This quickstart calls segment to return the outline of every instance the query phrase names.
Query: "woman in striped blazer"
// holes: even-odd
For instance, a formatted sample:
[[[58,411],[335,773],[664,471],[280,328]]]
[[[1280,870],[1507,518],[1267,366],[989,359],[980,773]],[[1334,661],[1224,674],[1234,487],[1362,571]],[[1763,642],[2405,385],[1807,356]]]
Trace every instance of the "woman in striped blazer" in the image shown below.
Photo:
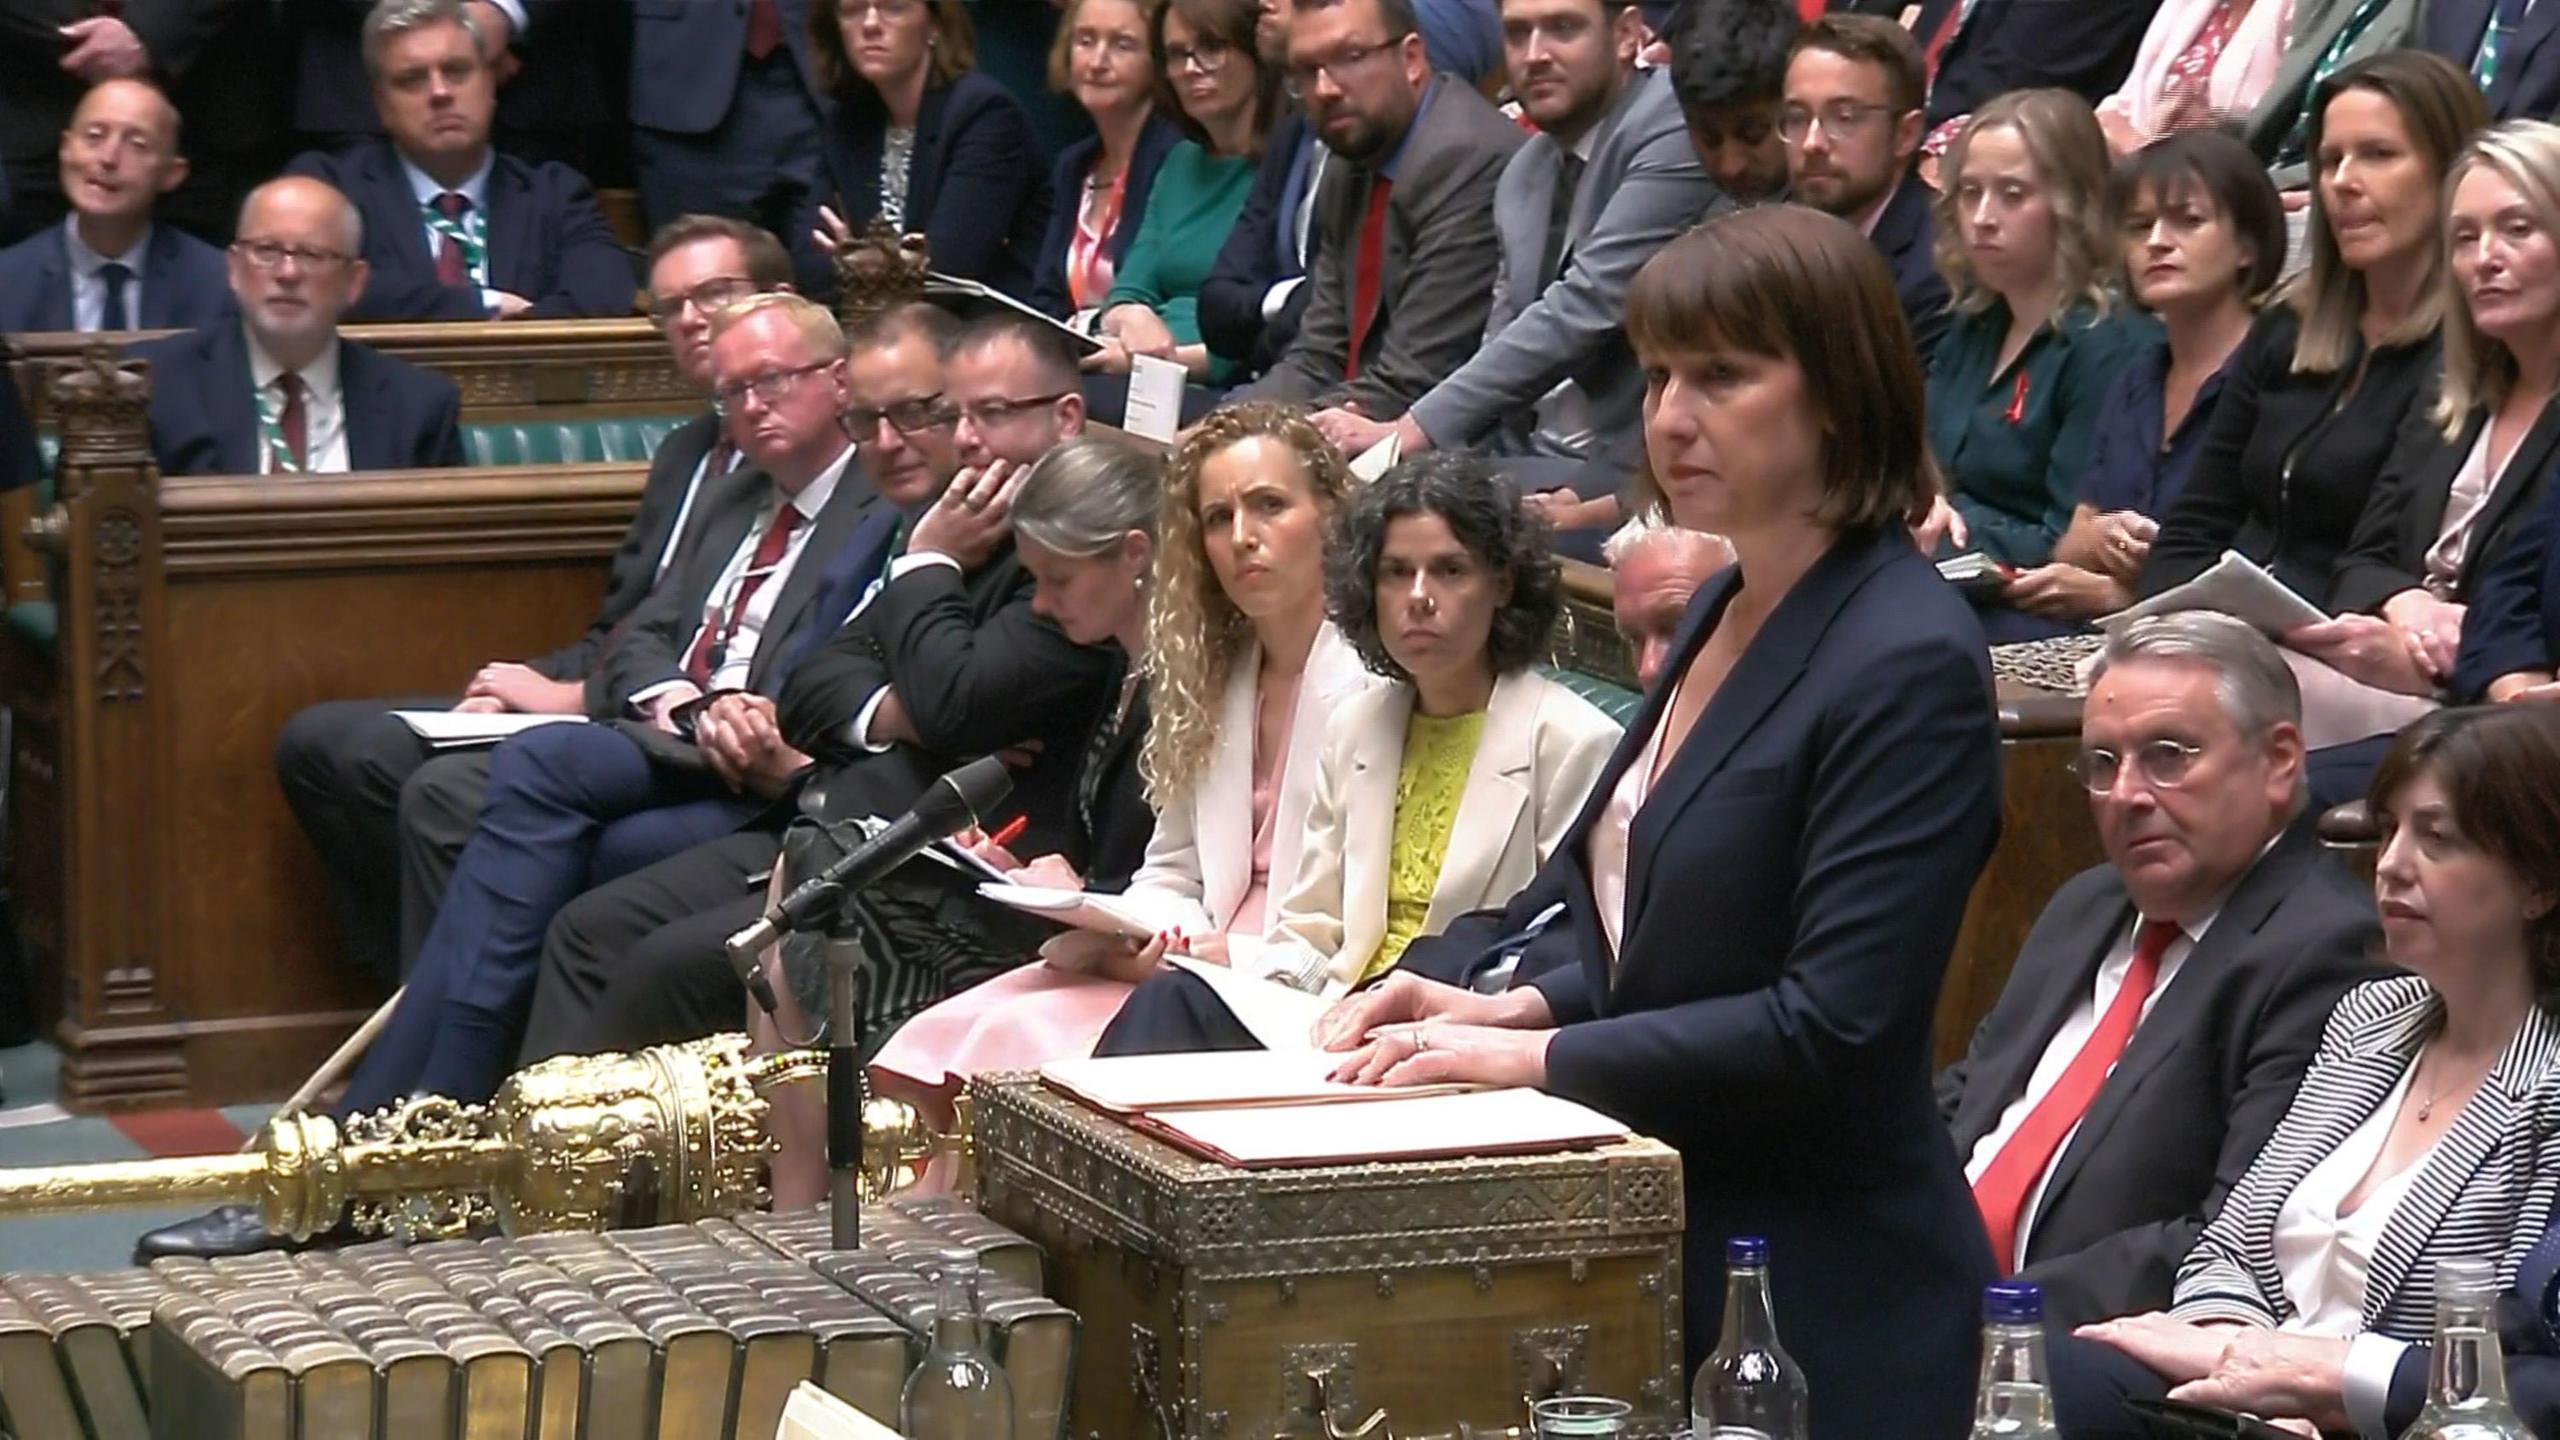
[[[2374,777],[2371,803],[2384,838],[2375,884],[2390,959],[2411,974],[2361,984],[2341,998],[2283,1122],[2232,1189],[2182,1265],[2170,1312],[2102,1322],[2080,1332],[2103,1346],[2064,1347],[2057,1401],[2065,1436],[2137,1436],[2120,1400],[2161,1393],[2368,1435],[2386,1433],[2385,1409],[2406,1348],[2433,1335],[2436,1274],[2446,1259],[2490,1259],[2506,1283],[2543,1232],[2560,1188],[2560,764],[2560,711],[2519,706],[2434,712],[2404,731]]]

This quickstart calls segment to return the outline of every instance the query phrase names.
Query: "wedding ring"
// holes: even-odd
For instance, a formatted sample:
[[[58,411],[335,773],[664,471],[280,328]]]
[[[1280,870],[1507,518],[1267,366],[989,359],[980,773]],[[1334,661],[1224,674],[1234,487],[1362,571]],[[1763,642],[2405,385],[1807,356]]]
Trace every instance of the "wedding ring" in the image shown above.
[[[984,508],[985,502],[982,498],[972,495],[963,498],[961,502],[963,508],[971,512],[978,512]]]

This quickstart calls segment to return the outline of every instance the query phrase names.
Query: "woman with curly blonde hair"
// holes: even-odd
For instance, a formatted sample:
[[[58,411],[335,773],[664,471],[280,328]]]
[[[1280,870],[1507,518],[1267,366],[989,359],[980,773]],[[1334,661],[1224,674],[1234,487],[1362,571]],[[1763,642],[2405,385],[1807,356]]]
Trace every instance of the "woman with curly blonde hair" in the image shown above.
[[[1075,928],[1045,944],[1040,958],[923,1012],[883,1050],[873,1070],[882,1090],[931,1103],[980,1070],[1026,1066],[1087,1052],[1132,988],[1169,950],[1253,970],[1272,890],[1292,877],[1316,780],[1326,715],[1379,681],[1325,618],[1325,535],[1353,482],[1337,453],[1305,419],[1281,405],[1246,404],[1213,412],[1179,446],[1167,475],[1151,579],[1145,672],[1151,716],[1139,764],[1158,817],[1142,865],[1108,910],[1143,936]]]

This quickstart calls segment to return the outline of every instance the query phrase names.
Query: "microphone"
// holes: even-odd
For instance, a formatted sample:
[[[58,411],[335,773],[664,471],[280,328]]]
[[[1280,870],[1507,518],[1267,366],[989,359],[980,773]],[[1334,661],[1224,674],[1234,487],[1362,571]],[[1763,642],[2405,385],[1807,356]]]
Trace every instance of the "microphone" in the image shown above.
[[[757,957],[783,935],[811,928],[834,910],[846,893],[864,889],[932,843],[977,822],[1005,799],[1011,789],[1011,778],[1000,757],[986,756],[939,777],[926,790],[909,813],[792,889],[755,922],[730,937],[724,948],[734,971],[767,1015],[776,1013],[777,1001]]]

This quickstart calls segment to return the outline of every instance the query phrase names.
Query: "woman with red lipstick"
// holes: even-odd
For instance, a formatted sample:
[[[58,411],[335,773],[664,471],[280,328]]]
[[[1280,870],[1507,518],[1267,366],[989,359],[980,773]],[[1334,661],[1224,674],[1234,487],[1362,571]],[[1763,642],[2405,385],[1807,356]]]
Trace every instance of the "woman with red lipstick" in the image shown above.
[[[975,70],[975,33],[963,0],[811,0],[809,34],[813,61],[837,102],[822,137],[833,196],[811,238],[824,255],[877,220],[927,239],[934,269],[1021,296],[1029,293],[1033,265],[1048,222],[1048,197],[1041,183],[1041,159],[1025,111],[1002,84]]]
[[[2108,386],[2153,324],[2122,312],[2112,295],[2116,248],[2107,230],[2104,197],[2109,162],[2105,142],[2086,102],[2063,90],[2030,90],[1999,96],[1977,111],[1946,156],[1947,188],[1938,201],[1938,262],[1955,295],[1953,321],[1929,362],[1929,440],[1965,538],[1941,546],[1942,554],[1973,550],[2020,571],[2047,565],[2073,514],[2098,412]],[[1994,641],[2031,638],[2065,628],[1996,602],[1983,607],[1985,627]]]
[[[2560,1186],[2560,714],[2539,706],[2436,711],[2402,733],[2376,773],[2369,801],[2384,838],[2374,881],[2389,961],[2410,974],[2361,984],[2341,998],[2287,1114],[2182,1263],[2171,1310],[2085,1326],[2087,1345],[2056,1352],[2061,1432],[2075,1440],[2145,1434],[2123,1411],[2123,1397],[2160,1394],[2340,1432],[2403,1434],[2423,1390],[2439,1269],[2450,1259],[2485,1260],[2508,1283],[2542,1236]]]
[[[2230,362],[2219,406],[2186,490],[2162,524],[2135,586],[2146,597],[2192,579],[2231,549],[2250,556],[2301,596],[2321,600],[2404,420],[2419,412],[2438,369],[2444,304],[2441,187],[2449,166],[2488,117],[2480,93],[2468,75],[2439,56],[2395,49],[2343,67],[2320,83],[2310,110],[2308,137],[2315,177],[2309,204],[2307,272],[2261,315]],[[2315,746],[2370,733],[2307,735]]]

